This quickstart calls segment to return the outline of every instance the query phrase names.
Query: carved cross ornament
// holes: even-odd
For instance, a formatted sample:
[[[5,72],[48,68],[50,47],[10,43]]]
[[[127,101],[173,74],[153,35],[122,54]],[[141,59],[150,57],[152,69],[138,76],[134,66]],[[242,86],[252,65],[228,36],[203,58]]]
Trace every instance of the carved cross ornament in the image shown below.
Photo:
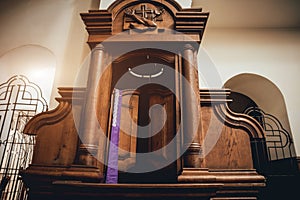
[[[132,8],[127,8],[124,13],[124,30],[133,29],[145,31],[148,30],[152,30],[156,29],[158,25],[157,24],[158,21],[163,21],[163,20],[162,16],[164,12],[164,8],[156,8],[155,6],[148,4],[141,4],[136,7]]]

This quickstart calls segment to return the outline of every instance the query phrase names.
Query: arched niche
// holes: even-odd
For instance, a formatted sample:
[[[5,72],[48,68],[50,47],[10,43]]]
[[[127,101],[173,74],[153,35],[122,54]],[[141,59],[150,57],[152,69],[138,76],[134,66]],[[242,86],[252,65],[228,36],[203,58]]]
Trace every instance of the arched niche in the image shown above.
[[[242,73],[235,76],[231,78],[225,82],[224,87],[232,90],[232,91],[241,93],[249,97],[262,109],[266,112],[271,114],[278,118],[282,124],[285,129],[289,132],[291,132],[291,130],[285,102],[284,97],[280,90],[273,82],[266,78],[262,76],[255,74],[246,73]]]
[[[233,100],[232,105],[228,105],[236,112],[248,114],[252,116],[258,120],[265,131],[265,135],[267,144],[269,159],[270,162],[277,161],[288,162],[296,156],[292,133],[290,127],[284,97],[278,87],[272,82],[266,78],[255,74],[243,73],[245,74],[240,74],[230,79],[225,83],[225,87],[229,88],[233,91],[232,98]]]
[[[178,59],[178,55],[164,50],[147,48],[145,49],[138,49],[127,53],[114,60],[111,64],[111,89],[110,93],[113,100],[113,93],[116,88],[122,91],[122,100],[120,130],[120,140],[119,145],[120,149],[119,156],[120,182],[176,182],[177,178],[177,171],[183,166],[177,165],[177,159],[173,159],[178,150],[176,145],[172,145],[168,148],[163,148],[171,142],[178,140],[175,137],[177,131],[176,127],[180,126],[180,111],[176,103],[176,77],[175,73]],[[132,173],[133,171],[146,171],[142,173]],[[99,86],[106,84],[100,80]],[[112,111],[109,118],[112,119]],[[151,152],[158,151],[155,153]]]
[[[27,77],[30,81],[36,83],[42,90],[46,100],[49,102],[51,94],[55,73],[56,65],[56,58],[52,51],[45,47],[39,45],[29,44],[27,45],[20,46],[8,51],[0,57],[0,83],[4,82],[14,75],[23,75]],[[47,77],[47,81],[45,81],[45,77]]]

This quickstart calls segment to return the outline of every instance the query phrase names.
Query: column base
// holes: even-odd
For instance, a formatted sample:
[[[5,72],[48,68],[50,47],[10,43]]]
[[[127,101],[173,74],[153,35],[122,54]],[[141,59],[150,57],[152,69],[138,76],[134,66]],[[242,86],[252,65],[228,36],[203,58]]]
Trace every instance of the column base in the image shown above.
[[[103,174],[102,174],[98,168],[90,166],[76,165],[68,166],[70,167],[64,166],[56,166],[36,165],[31,165],[25,170],[21,171],[21,173],[22,177],[26,184],[27,185],[31,188],[32,184],[35,187],[45,184],[45,185],[50,184],[54,181],[61,180],[68,180],[86,182],[95,182],[99,183],[103,182],[104,178]]]
[[[243,170],[231,170],[223,169],[214,170],[203,168],[184,168],[181,175],[178,178],[178,182],[183,183],[207,183],[222,184],[223,186],[218,190],[216,194],[217,194],[216,199],[230,199],[233,197],[238,197],[241,199],[257,199],[259,195],[260,190],[265,187],[265,178],[257,173],[256,171],[251,169]]]

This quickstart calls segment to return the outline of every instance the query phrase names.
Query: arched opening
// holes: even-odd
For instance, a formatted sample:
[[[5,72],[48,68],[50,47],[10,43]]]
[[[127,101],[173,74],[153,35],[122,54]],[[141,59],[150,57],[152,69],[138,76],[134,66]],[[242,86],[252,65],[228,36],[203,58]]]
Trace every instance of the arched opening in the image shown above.
[[[293,173],[297,170],[295,149],[288,119],[284,98],[278,87],[268,79],[258,75],[245,73],[246,74],[240,74],[228,80],[224,85],[227,88],[231,89],[232,93],[230,97],[233,101],[229,105],[232,111],[249,115],[255,118],[263,128],[265,132],[266,144],[268,152],[269,165],[266,173]]]
[[[1,195],[0,199],[21,199],[28,195],[23,182],[20,178],[20,171],[26,168],[31,164],[36,137],[27,135],[23,131],[26,124],[31,118],[41,112],[45,112],[48,108],[48,104],[51,94],[56,62],[54,55],[50,50],[44,47],[36,45],[24,45],[11,50],[0,57],[0,146],[0,172],[1,186],[0,191]],[[44,80],[47,76],[47,81]]]
[[[142,49],[128,53],[113,61],[112,66],[112,85],[111,94],[117,89],[122,92],[119,141],[118,143],[119,151],[118,162],[119,178],[118,182],[125,183],[131,182],[138,183],[173,182],[177,182],[177,167],[176,160],[172,160],[176,155],[176,146],[172,144],[169,148],[167,147],[175,138],[176,132],[176,114],[180,110],[176,110],[175,85],[175,54],[165,51],[154,49]],[[113,119],[112,110],[109,118]]]
[[[14,49],[10,50],[0,57],[0,71],[1,69],[0,78],[0,82],[2,83],[6,81],[11,77],[17,75],[23,75],[27,77],[31,81],[38,85],[42,90],[45,98],[47,102],[49,102],[52,90],[54,80],[56,65],[56,60],[55,56],[52,51],[47,48],[38,45],[28,44],[29,45],[20,46]],[[45,81],[45,77],[47,77],[47,81]]]

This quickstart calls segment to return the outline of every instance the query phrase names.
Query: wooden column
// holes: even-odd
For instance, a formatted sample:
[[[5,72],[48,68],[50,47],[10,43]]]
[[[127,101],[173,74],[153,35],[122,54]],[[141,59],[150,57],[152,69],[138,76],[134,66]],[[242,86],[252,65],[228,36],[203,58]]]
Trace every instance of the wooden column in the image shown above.
[[[107,81],[111,81],[111,73],[107,73],[104,61],[105,55],[104,49],[103,45],[97,45],[92,51],[90,66],[88,77],[86,93],[85,100],[85,104],[83,107],[83,111],[81,116],[80,133],[81,144],[79,148],[79,164],[84,165],[91,166],[95,166],[99,168],[103,171],[103,164],[96,159],[104,160],[103,159],[104,154],[103,153],[99,159],[99,144],[105,143],[105,138],[103,134],[106,134],[107,130],[106,131],[107,127],[100,127],[104,120],[107,125],[108,118],[108,114],[110,98],[110,84],[111,83],[107,82],[107,86],[103,94],[99,86],[105,77],[109,77]],[[107,116],[100,118],[99,115],[99,105],[101,105],[101,102],[105,102],[101,107],[105,106],[107,111]],[[102,151],[105,149],[102,145],[101,147]]]
[[[188,44],[184,45],[183,60],[183,74],[186,80],[187,81],[183,81],[183,104],[182,108],[183,116],[184,145],[188,145],[189,146],[184,156],[184,168],[198,168],[201,166],[201,162],[200,157],[201,149],[199,133],[201,131],[200,108],[200,101],[198,81],[198,74],[197,70],[194,65],[195,61],[194,54],[194,49],[192,45]]]

